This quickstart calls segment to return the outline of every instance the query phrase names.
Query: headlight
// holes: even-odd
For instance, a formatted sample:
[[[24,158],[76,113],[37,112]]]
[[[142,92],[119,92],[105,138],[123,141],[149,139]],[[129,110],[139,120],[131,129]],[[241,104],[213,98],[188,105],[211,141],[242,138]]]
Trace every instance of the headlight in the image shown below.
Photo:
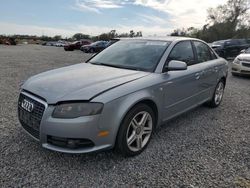
[[[76,118],[84,116],[89,116],[99,114],[101,113],[103,106],[103,104],[101,103],[69,103],[65,104],[61,104],[57,106],[56,107],[52,115],[52,117],[57,118],[69,119]]]
[[[240,64],[241,59],[237,58],[236,58],[233,63],[238,64]]]

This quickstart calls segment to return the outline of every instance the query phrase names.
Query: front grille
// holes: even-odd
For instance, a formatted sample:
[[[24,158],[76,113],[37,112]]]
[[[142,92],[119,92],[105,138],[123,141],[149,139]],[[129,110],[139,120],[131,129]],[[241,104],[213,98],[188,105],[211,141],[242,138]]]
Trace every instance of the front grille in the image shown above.
[[[250,63],[242,63],[243,66],[248,67],[250,68]]]
[[[39,139],[40,125],[43,114],[45,109],[45,105],[21,93],[19,97],[18,104],[18,114],[20,122],[23,128],[29,133],[36,138]],[[33,103],[33,110],[30,112],[24,109],[21,105],[24,99],[30,102],[31,103]]]
[[[250,62],[250,59],[241,59],[241,61]]]
[[[245,73],[246,74],[250,74],[250,71],[241,70],[243,71],[240,72],[244,74]]]

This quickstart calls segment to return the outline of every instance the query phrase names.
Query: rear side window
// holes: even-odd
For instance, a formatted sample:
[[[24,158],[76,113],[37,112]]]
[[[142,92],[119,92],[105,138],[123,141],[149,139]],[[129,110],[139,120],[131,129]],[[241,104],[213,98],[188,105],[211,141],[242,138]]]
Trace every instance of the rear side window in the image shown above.
[[[239,40],[235,39],[234,40],[230,40],[225,42],[225,46],[232,46],[239,45],[240,44]]]
[[[168,62],[172,60],[176,60],[186,62],[188,66],[195,64],[195,60],[193,51],[191,42],[189,41],[184,41],[177,43],[172,50],[168,58]]]
[[[246,45],[247,44],[247,40],[245,39],[239,39],[238,42],[240,45]]]
[[[198,63],[200,63],[212,60],[216,58],[217,57],[213,54],[212,53],[211,49],[205,44],[201,42],[197,41],[195,41],[193,42],[196,50],[197,55],[197,59]],[[212,56],[213,55],[215,56]]]

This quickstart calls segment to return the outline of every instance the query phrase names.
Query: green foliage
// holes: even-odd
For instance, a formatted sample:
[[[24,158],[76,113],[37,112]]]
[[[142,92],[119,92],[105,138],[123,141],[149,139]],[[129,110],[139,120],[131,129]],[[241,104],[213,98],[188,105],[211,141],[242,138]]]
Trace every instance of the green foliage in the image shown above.
[[[72,38],[76,40],[86,39],[90,39],[90,36],[86,34],[81,33],[77,33],[75,34],[74,34]]]
[[[53,38],[53,40],[57,41],[62,39],[61,35],[55,35]]]
[[[91,39],[94,41],[101,40],[107,41],[114,38],[135,37],[142,37],[142,32],[140,31],[135,33],[132,29],[129,33],[124,33],[120,34],[116,33],[116,30],[112,30],[108,33],[102,33],[101,35],[92,37]]]
[[[229,0],[225,5],[221,5],[215,8],[208,9],[208,24],[204,25],[202,29],[193,28],[193,27],[186,29],[177,29],[170,35],[175,36],[184,36],[198,38],[208,42],[212,42],[218,40],[233,38],[250,38],[250,26],[249,15],[248,11],[250,8],[250,4],[248,0]]]

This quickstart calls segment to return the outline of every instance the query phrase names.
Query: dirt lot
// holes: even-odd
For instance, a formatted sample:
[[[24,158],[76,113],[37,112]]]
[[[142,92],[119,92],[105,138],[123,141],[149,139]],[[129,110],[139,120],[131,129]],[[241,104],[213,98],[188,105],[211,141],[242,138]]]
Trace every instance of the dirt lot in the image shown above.
[[[34,141],[22,130],[17,118],[17,102],[20,82],[37,73],[56,68],[81,62],[88,57],[79,51],[65,52],[62,48],[27,45],[21,46],[0,46],[0,174],[0,187],[91,187],[100,186],[104,187],[133,186],[157,186],[190,188],[195,187],[250,187],[250,78],[233,77],[229,75],[223,103],[219,108],[215,109],[200,107],[172,121],[158,129],[146,151],[136,157],[127,159],[108,151],[96,154],[70,155],[49,151],[40,147],[38,143]]]

